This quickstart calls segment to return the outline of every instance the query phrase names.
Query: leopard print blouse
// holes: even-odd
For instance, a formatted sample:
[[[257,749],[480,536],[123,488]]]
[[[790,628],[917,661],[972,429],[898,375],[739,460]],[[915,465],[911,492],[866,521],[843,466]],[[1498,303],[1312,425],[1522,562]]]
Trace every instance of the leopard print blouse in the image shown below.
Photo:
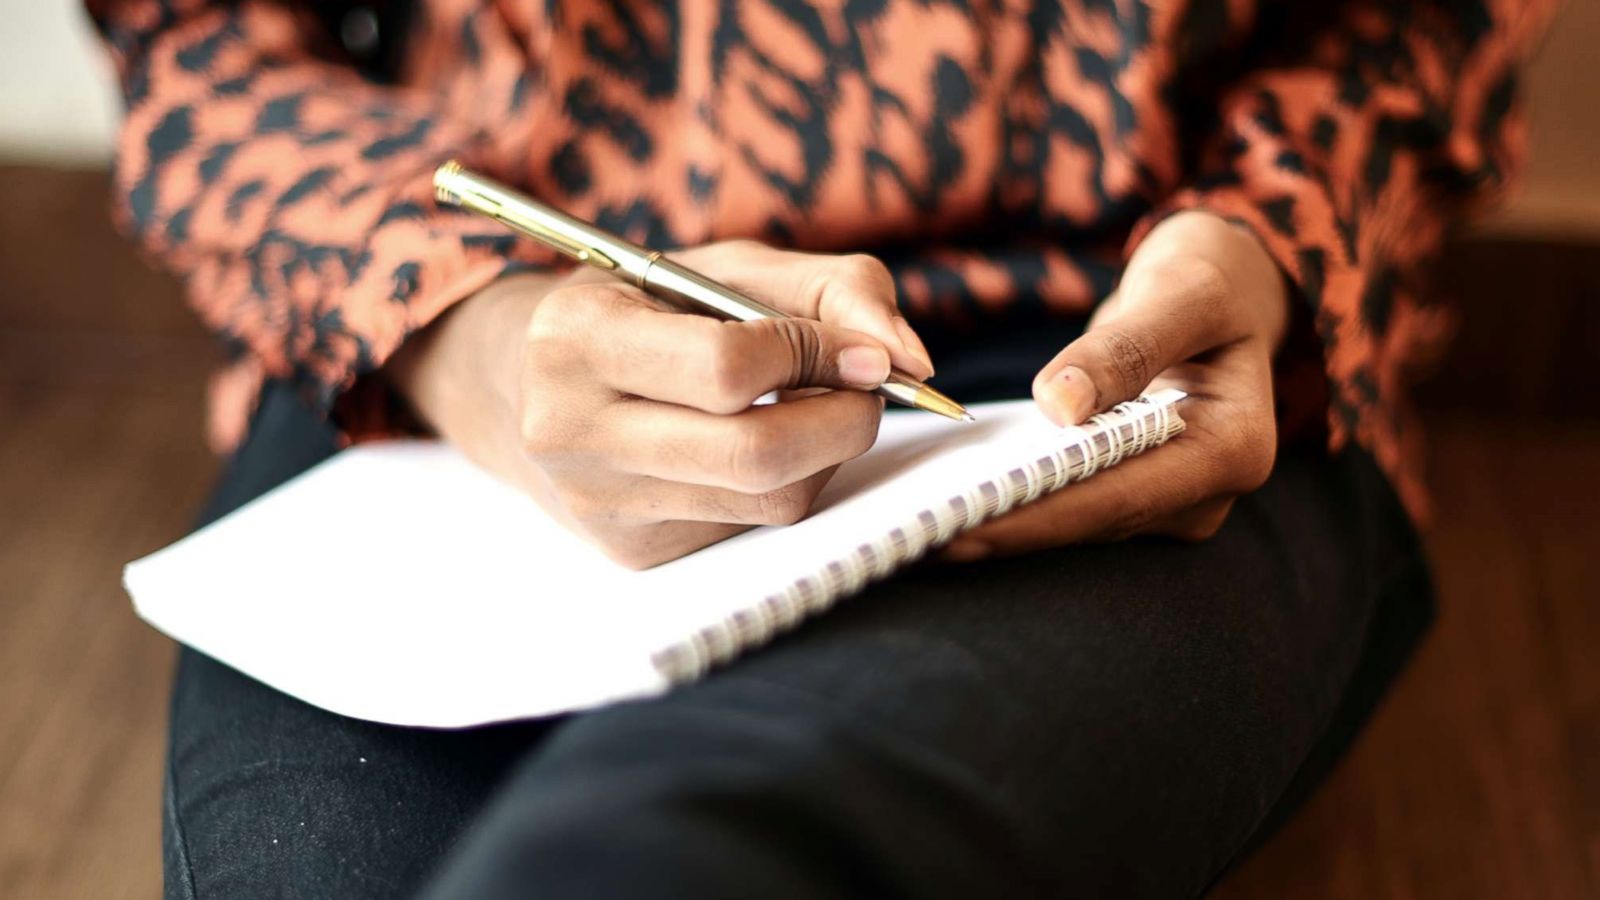
[[[87,0],[120,72],[127,108],[116,168],[116,217],[157,259],[185,276],[193,304],[235,359],[213,386],[213,439],[224,448],[240,439],[264,378],[292,378],[325,408],[359,419],[364,383],[409,334],[505,271],[552,264],[540,251],[467,214],[434,205],[429,173],[450,156],[648,245],[679,246],[742,235],[813,250],[873,250],[891,266],[908,316],[957,325],[1031,305],[1047,315],[1083,316],[1113,288],[1122,257],[1157,219],[1179,209],[1205,208],[1251,227],[1294,284],[1315,373],[1278,380],[1284,416],[1309,408],[1334,448],[1353,440],[1372,451],[1416,513],[1426,509],[1403,394],[1408,375],[1435,350],[1450,321],[1423,278],[1447,227],[1500,191],[1522,152],[1515,72],[1553,10],[1554,0],[536,0],[370,0],[366,6],[257,0]]]

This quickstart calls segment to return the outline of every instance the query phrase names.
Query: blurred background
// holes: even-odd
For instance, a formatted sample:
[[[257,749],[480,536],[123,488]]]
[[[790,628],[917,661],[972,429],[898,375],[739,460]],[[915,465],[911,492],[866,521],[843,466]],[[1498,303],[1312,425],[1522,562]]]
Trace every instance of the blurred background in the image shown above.
[[[1422,389],[1439,517],[1427,540],[1437,568],[1442,612],[1435,629],[1352,753],[1296,819],[1212,893],[1221,898],[1600,898],[1600,445],[1600,112],[1600,76],[1591,49],[1600,43],[1600,2],[1570,1],[1528,76],[1535,153],[1523,191],[1511,205],[1459,237],[1445,258],[1440,287],[1463,305],[1462,332],[1450,361]],[[119,108],[108,72],[76,3],[66,0],[0,1],[0,251],[0,894],[8,898],[153,898],[159,896],[159,797],[171,645],[136,620],[119,585],[120,564],[182,535],[218,466],[202,442],[203,381],[217,353],[184,307],[177,283],[147,269],[107,222],[108,161]]]

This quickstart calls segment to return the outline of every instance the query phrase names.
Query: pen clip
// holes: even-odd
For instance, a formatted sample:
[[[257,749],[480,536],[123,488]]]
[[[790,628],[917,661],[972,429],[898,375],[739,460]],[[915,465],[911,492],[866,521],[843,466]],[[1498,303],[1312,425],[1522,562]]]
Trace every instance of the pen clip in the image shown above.
[[[580,262],[609,270],[617,268],[617,263],[604,253],[573,238],[555,231],[536,219],[508,210],[494,198],[487,196],[460,177],[463,171],[459,164],[452,161],[439,169],[435,176],[436,197],[441,202],[468,208],[525,233],[551,248]]]
[[[580,262],[606,269],[616,269],[616,263],[600,251],[549,229],[540,223],[520,218],[516,221],[532,236],[558,251]],[[504,223],[508,218],[502,213],[488,213]]]

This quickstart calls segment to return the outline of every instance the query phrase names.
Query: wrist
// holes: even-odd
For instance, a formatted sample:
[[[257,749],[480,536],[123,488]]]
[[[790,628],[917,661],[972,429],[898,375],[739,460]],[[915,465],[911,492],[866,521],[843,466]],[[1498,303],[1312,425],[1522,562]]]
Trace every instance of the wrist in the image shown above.
[[[490,382],[508,394],[513,388],[523,360],[531,318],[540,301],[564,278],[566,273],[522,273],[497,280],[466,302],[472,305],[463,312],[467,320],[464,330],[470,332],[466,340],[475,361],[475,376],[479,383]]]
[[[515,391],[528,322],[536,305],[561,276],[531,272],[499,279],[440,314],[434,321],[410,335],[385,366],[384,373],[415,410],[435,430],[449,431],[448,420],[466,410],[480,410],[487,404],[509,409],[515,402]]]

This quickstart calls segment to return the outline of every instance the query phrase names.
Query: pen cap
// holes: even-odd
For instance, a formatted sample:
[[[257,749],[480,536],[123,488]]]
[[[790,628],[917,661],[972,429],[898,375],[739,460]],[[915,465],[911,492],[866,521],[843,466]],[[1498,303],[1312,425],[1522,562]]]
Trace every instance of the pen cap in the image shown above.
[[[577,261],[608,271],[617,272],[633,280],[639,280],[648,264],[646,250],[531,198],[504,185],[465,169],[457,161],[451,160],[436,168],[433,180],[437,200],[443,204],[461,206],[494,219]]]

